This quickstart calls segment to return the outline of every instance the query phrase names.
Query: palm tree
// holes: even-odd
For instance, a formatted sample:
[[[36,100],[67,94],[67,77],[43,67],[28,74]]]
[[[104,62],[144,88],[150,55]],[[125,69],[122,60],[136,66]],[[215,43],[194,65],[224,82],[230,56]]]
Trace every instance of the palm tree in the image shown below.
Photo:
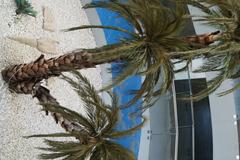
[[[44,56],[40,56],[36,61],[28,64],[22,64],[9,67],[2,71],[3,79],[9,83],[10,88],[21,93],[31,93],[34,86],[43,79],[53,76],[58,76],[62,72],[74,69],[81,69],[95,67],[96,65],[113,62],[118,62],[122,72],[110,85],[108,85],[102,89],[107,90],[119,84],[129,76],[134,75],[140,75],[145,77],[140,89],[132,92],[136,96],[127,105],[134,103],[138,98],[144,97],[144,102],[149,103],[153,96],[158,96],[166,92],[171,85],[175,73],[184,70],[191,59],[181,54],[176,53],[180,51],[185,51],[191,48],[201,48],[213,43],[218,32],[211,34],[206,34],[198,36],[178,37],[183,28],[185,21],[188,17],[184,11],[182,5],[178,5],[173,9],[163,6],[160,0],[128,0],[126,3],[119,0],[111,0],[109,1],[103,1],[93,2],[84,6],[85,9],[98,7],[108,9],[117,13],[121,17],[125,19],[134,27],[135,31],[129,31],[119,27],[109,26],[101,26],[93,25],[76,27],[68,29],[67,31],[73,31],[78,29],[95,28],[116,30],[127,34],[131,37],[122,40],[118,43],[112,45],[108,45],[98,48],[77,50],[59,57],[58,58],[44,59]],[[186,61],[186,66],[179,70],[174,69],[175,63]],[[155,88],[160,76],[163,77],[161,85]],[[174,61],[176,58],[178,62]]]
[[[55,99],[48,99],[48,101],[43,101],[43,99],[39,99],[44,111],[46,111],[57,114],[62,116],[62,120],[63,119],[69,123],[60,124],[68,129],[66,133],[43,134],[30,136],[27,138],[34,137],[49,137],[53,138],[60,137],[73,137],[77,139],[74,141],[61,141],[45,140],[45,143],[50,147],[46,148],[38,148],[51,153],[45,153],[40,155],[40,159],[53,159],[62,158],[66,160],[78,160],[82,159],[89,158],[89,160],[135,160],[134,154],[129,150],[120,145],[121,144],[116,143],[116,139],[135,133],[139,129],[143,126],[145,120],[144,118],[143,122],[130,129],[122,131],[116,130],[116,127],[120,120],[119,117],[119,109],[117,97],[113,94],[109,93],[112,99],[112,104],[108,105],[104,103],[94,88],[85,77],[82,76],[78,71],[72,71],[77,81],[63,75],[63,77],[74,89],[78,94],[83,102],[85,107],[87,116],[85,116],[69,109],[58,104]]]
[[[204,58],[205,62],[199,69],[195,70],[195,72],[216,72],[217,76],[212,79],[208,82],[208,88],[201,91],[192,97],[195,100],[199,100],[213,92],[221,85],[224,80],[229,79],[238,79],[240,76],[240,42],[239,44],[240,36],[240,1],[238,0],[176,0],[179,2],[184,2],[199,8],[205,13],[203,16],[197,16],[197,21],[200,21],[215,28],[221,32],[221,33],[214,37],[217,42],[205,48],[197,50],[192,50],[185,52],[181,53],[191,59],[198,58]],[[226,91],[219,94],[221,96],[229,93],[239,88],[240,84],[238,83],[232,88]],[[179,51],[177,54],[181,54]]]

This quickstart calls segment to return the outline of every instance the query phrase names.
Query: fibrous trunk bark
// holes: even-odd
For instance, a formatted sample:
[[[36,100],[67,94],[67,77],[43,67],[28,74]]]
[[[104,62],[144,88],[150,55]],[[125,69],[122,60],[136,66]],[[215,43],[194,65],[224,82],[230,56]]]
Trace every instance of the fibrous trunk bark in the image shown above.
[[[69,53],[56,58],[52,58],[46,60],[42,54],[36,61],[26,64],[15,65],[7,68],[2,71],[2,75],[5,81],[10,83],[19,82],[35,79],[35,80],[39,80],[46,79],[52,76],[58,76],[61,72],[68,71],[74,69],[78,69],[89,68],[93,67],[98,64],[89,62],[89,57],[91,57],[93,53],[89,53],[85,51],[76,51]]]
[[[33,97],[36,97],[39,101],[39,102],[44,104],[49,103],[55,105],[59,105],[59,104],[55,98],[51,95],[49,90],[46,88],[42,86],[38,83],[39,84],[35,86],[32,95],[33,93]],[[59,124],[68,132],[76,131],[80,131],[82,127],[81,127],[77,124],[66,119],[59,113],[53,113],[55,112],[51,113],[52,117],[54,118],[55,122]],[[48,110],[47,113],[45,114],[48,114]]]
[[[44,79],[48,79],[50,77],[55,76],[59,76],[61,72],[69,71],[74,69],[78,69],[91,68],[96,66],[97,65],[106,62],[90,62],[90,58],[92,57],[94,53],[90,53],[86,51],[80,50],[76,51],[74,51],[70,53],[68,53],[57,58],[45,59],[43,55],[42,55],[35,61],[27,64],[23,64],[11,66],[7,68],[2,71],[2,76],[5,81],[9,84],[9,88],[13,91],[20,93],[31,94],[33,86],[38,83]]]

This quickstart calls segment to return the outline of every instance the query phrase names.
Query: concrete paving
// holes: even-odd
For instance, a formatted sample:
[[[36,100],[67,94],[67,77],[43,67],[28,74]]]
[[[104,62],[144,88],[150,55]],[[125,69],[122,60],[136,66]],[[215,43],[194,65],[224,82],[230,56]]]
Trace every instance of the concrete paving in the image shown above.
[[[56,39],[59,42],[58,47],[58,54],[45,54],[46,57],[50,57],[57,56],[69,51],[79,48],[91,48],[96,46],[94,38],[91,30],[85,30],[68,33],[59,32],[60,30],[89,23],[85,11],[81,9],[81,2],[78,0],[32,0],[31,2],[38,14],[36,18],[28,16],[22,16],[20,20],[16,18],[15,13],[16,6],[14,0],[0,0],[0,68],[6,67],[12,64],[26,63],[34,60],[43,54],[36,49],[8,39],[6,37],[15,36],[26,36],[38,38],[43,36]],[[55,124],[51,116],[45,116],[45,113],[40,111],[41,106],[37,105],[38,101],[29,95],[20,95],[9,91],[7,86],[1,78],[0,81],[0,156],[0,160],[35,160],[40,152],[33,147],[43,147],[44,145],[41,139],[24,139],[22,136],[41,133],[51,133],[63,131],[61,127]],[[47,81],[47,86],[58,100],[61,104],[80,112],[84,113],[81,102],[76,94],[72,90],[67,83],[57,78],[52,78]],[[43,7],[45,6],[49,7],[53,12],[55,16],[57,32],[49,32],[42,29],[43,23]],[[102,83],[100,74],[101,70],[98,66],[97,68],[84,70],[83,72],[97,88],[101,87]]]

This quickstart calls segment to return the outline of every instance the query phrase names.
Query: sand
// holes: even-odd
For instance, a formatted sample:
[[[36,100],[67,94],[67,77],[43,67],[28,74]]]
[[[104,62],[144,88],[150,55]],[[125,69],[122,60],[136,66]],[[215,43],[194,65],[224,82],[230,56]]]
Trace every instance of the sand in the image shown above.
[[[68,33],[59,32],[61,31],[59,30],[85,24],[89,24],[85,11],[81,9],[81,2],[78,0],[31,0],[32,4],[38,13],[37,18],[35,18],[28,16],[23,16],[19,21],[15,16],[15,10],[16,8],[14,0],[0,0],[0,67],[1,69],[12,64],[18,64],[32,61],[39,57],[42,53],[36,49],[8,39],[7,37],[17,36],[34,38],[47,37],[57,40],[59,43],[57,47],[58,54],[45,54],[46,57],[53,57],[78,48],[91,48],[96,46],[96,44],[91,30],[85,30]],[[51,116],[45,116],[45,113],[40,111],[41,107],[36,99],[34,99],[29,95],[20,95],[9,91],[7,86],[1,78],[0,81],[0,131],[1,135],[0,140],[0,160],[31,160],[38,159],[37,155],[41,152],[33,147],[44,146],[42,139],[24,139],[23,136],[41,133],[49,133],[60,132],[64,130],[59,126],[55,124]],[[52,78],[47,81],[48,87],[61,104],[80,112],[83,112],[82,104],[77,95],[75,94],[67,83],[57,78]],[[42,29],[43,23],[43,6],[49,7],[55,16],[56,24],[56,32],[50,32]],[[102,83],[100,74],[101,70],[98,66],[97,68],[84,70],[83,72],[97,88],[101,87]]]

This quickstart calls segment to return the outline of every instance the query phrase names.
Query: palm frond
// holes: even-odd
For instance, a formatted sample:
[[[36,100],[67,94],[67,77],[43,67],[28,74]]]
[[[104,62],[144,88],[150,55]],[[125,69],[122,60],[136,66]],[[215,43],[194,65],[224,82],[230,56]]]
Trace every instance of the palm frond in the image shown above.
[[[52,134],[40,134],[28,136],[23,137],[26,138],[36,138],[39,137],[37,138],[46,137],[75,137],[71,134],[67,133],[56,133]]]
[[[75,142],[64,142],[48,140],[45,140],[45,143],[49,146],[51,147],[47,148],[38,148],[41,150],[47,151],[53,153],[45,153],[40,155],[39,158],[42,159],[55,159],[59,158],[72,156],[73,157],[76,159],[86,158],[86,154],[89,154],[93,148],[95,146],[91,145],[80,145],[79,143]]]
[[[128,136],[135,133],[136,131],[142,128],[146,121],[146,118],[143,118],[143,121],[139,124],[135,126],[134,127],[129,129],[125,131],[116,131],[110,134],[108,135],[113,138],[117,138],[121,137]]]
[[[134,157],[134,153],[120,145],[112,141],[105,141],[104,145],[105,151],[106,155],[107,154],[106,158],[109,158],[105,160],[110,160],[114,159],[119,160],[136,160],[135,155]],[[94,160],[93,158],[92,160]]]
[[[95,8],[104,8],[110,10],[119,14],[119,17],[123,17],[124,18],[128,21],[135,26],[139,34],[142,35],[144,34],[143,30],[141,26],[141,23],[137,20],[135,15],[131,10],[130,8],[135,6],[133,5],[130,7],[129,7],[125,4],[124,4],[119,1],[111,1],[110,3],[106,1],[97,1],[99,2],[94,2],[87,4],[83,7],[84,9]],[[130,4],[133,2],[129,1]]]
[[[127,30],[117,27],[111,26],[104,26],[100,25],[102,26],[96,25],[81,25],[83,26],[74,27],[62,30],[65,32],[78,30],[87,29],[91,28],[91,29],[95,28],[102,29],[107,29],[114,30],[129,34],[129,35],[134,37],[137,38],[138,38],[138,34],[137,34],[133,32],[131,32]]]
[[[225,33],[220,36],[222,37],[218,39],[226,42],[227,41],[237,41],[239,36],[240,15],[240,2],[237,0],[228,0],[224,1],[220,0],[208,0],[204,1],[200,0],[174,0],[181,3],[186,3],[194,6],[202,10],[205,14],[197,16],[196,17],[196,21],[200,21],[204,23],[212,26]]]
[[[111,120],[111,108],[102,101],[102,100],[95,89],[89,82],[89,81],[78,72],[76,71],[72,71],[72,72],[78,80],[77,82],[70,78],[63,75],[63,79],[64,79],[69,83],[70,83],[75,90],[79,95],[83,101],[84,102],[84,106],[87,112],[86,112],[88,116],[90,121],[92,121],[91,123],[97,128],[101,128],[101,126],[104,126],[107,122]]]
[[[207,88],[192,96],[191,99],[197,101],[207,96],[217,90],[219,87],[224,81],[224,80],[229,79],[238,72],[239,72],[239,56],[238,54],[228,53],[230,54],[225,53],[227,54],[217,55],[206,58],[206,62],[198,69],[193,72],[195,72],[199,73],[200,72],[216,72],[217,74],[217,76],[207,82]],[[236,86],[224,92],[218,94],[221,96],[226,95],[224,94],[230,93],[234,91],[239,88],[239,85],[236,85]],[[182,98],[185,99],[189,99],[187,98]],[[239,77],[238,75],[237,78]]]

